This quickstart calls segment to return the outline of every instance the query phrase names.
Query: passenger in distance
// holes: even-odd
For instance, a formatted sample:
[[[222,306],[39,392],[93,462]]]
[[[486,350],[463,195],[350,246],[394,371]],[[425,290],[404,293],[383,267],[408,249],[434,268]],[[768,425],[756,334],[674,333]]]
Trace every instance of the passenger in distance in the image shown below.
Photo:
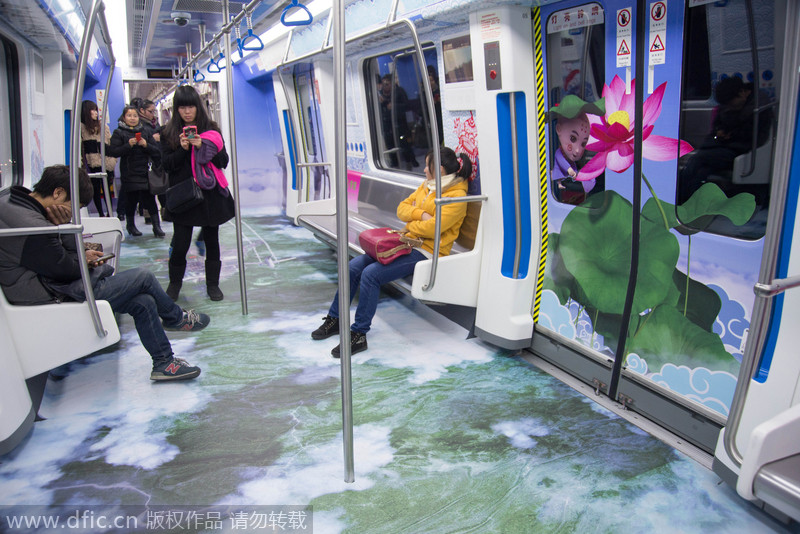
[[[107,124],[100,124],[98,107],[95,102],[85,99],[82,103],[81,116],[81,143],[82,163],[89,173],[97,173],[102,171],[101,146],[101,127],[105,129],[106,152],[108,152],[111,135],[110,129]],[[113,208],[109,205],[105,215],[103,209],[103,178],[91,178],[94,190],[94,203],[100,217],[111,216]],[[117,162],[116,158],[106,155],[105,159],[109,197],[113,199],[114,171]]]
[[[366,336],[376,311],[381,285],[411,275],[417,262],[433,257],[435,236],[435,202],[436,192],[434,166],[432,152],[426,156],[425,180],[414,193],[400,203],[397,209],[397,217],[406,224],[403,230],[411,237],[423,239],[422,249],[416,248],[409,254],[400,256],[391,263],[384,265],[364,253],[349,262],[351,303],[357,290],[360,290],[359,302],[351,330],[351,355],[368,349]],[[441,168],[441,191],[444,198],[466,196],[468,183],[472,173],[472,162],[465,153],[457,157],[453,150],[444,146],[440,150]],[[441,209],[440,244],[439,255],[447,257],[458,234],[467,212],[467,203],[444,204]],[[337,291],[323,324],[311,334],[312,339],[319,340],[338,334],[339,330],[339,295]],[[331,350],[334,358],[340,357],[340,345]]]
[[[157,160],[160,154],[158,146],[150,132],[140,121],[138,111],[136,107],[128,105],[124,107],[123,111],[118,121],[118,128],[113,132],[110,144],[110,155],[120,158],[120,174],[124,199],[127,231],[132,236],[142,236],[141,232],[135,227],[135,213],[137,204],[141,204],[143,208],[147,210],[151,217],[153,232],[156,237],[166,236],[160,225],[160,220],[154,196],[150,193],[148,172],[151,158]]]
[[[201,373],[199,368],[174,355],[164,330],[185,331],[200,331],[210,323],[210,316],[190,310],[183,310],[167,296],[152,273],[143,269],[130,269],[111,276],[114,267],[97,261],[104,253],[93,250],[85,250],[95,298],[108,301],[114,313],[126,313],[132,315],[141,342],[154,360],[150,380],[161,381],[193,379]],[[0,237],[0,285],[9,303],[17,305],[40,305],[70,300],[81,301],[85,299],[79,258],[73,235],[61,235],[53,234]],[[46,168],[32,192],[21,186],[14,186],[0,194],[0,228],[46,227],[70,222],[72,217],[70,198],[70,169],[63,164]],[[93,188],[85,171],[81,169],[79,173],[79,199],[82,206],[92,200]]]
[[[227,186],[227,181],[221,170],[227,166],[229,159],[218,125],[209,118],[198,93],[193,87],[186,85],[177,88],[174,96],[171,119],[164,127],[161,134],[162,164],[169,177],[170,187],[186,180],[195,180],[202,191],[203,200],[200,204],[178,214],[168,210],[173,224],[172,250],[169,259],[169,283],[167,294],[174,300],[178,299],[187,264],[186,256],[191,244],[193,227],[200,226],[204,240],[206,257],[205,268],[207,294],[211,300],[218,301],[224,298],[219,283],[221,268],[221,258],[219,240],[219,226],[234,217],[235,211],[233,197]],[[210,154],[210,150],[216,152],[207,164],[201,164]],[[184,130],[188,126],[196,128]]]

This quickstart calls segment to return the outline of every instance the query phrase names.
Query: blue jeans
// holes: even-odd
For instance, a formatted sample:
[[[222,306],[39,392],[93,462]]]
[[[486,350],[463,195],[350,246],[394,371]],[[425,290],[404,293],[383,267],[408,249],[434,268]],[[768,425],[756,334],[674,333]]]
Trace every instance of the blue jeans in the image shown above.
[[[126,313],[132,316],[142,344],[151,356],[154,362],[160,362],[173,356],[171,346],[161,322],[162,317],[166,324],[177,324],[183,317],[183,311],[164,291],[152,273],[144,269],[138,268],[124,271],[101,280],[94,285],[95,299],[108,301],[114,312]]]
[[[355,257],[349,262],[350,284],[350,301],[351,303],[357,289],[360,289],[359,301],[351,331],[365,333],[369,331],[377,307],[381,285],[413,274],[416,263],[426,259],[425,255],[415,249],[409,254],[400,257],[388,265],[383,265],[376,260],[365,254]],[[339,295],[338,289],[328,313],[332,317],[339,318]]]

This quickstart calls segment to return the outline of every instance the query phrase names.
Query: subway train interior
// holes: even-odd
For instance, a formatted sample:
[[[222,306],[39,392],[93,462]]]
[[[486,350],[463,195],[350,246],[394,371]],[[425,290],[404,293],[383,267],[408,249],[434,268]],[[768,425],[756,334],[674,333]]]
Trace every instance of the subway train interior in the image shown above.
[[[800,197],[800,3],[788,0],[0,0],[0,207],[22,195],[47,213],[46,228],[0,221],[0,531],[5,532],[588,532],[800,532],[800,222],[795,217]],[[133,268],[150,273],[178,306],[211,317],[202,332],[168,332],[172,353],[203,370],[194,380],[161,381],[132,317],[118,308],[116,296],[95,299],[92,274],[101,269],[77,253],[83,297],[23,306],[12,286],[19,268],[42,280],[43,272],[4,252],[3,241],[33,243],[32,235],[114,253],[112,279]],[[346,262],[370,250],[361,233],[377,228],[410,229],[403,203],[434,228],[407,273],[382,287],[368,337],[350,327],[363,301]],[[218,226],[219,262],[209,232],[191,235],[178,293],[170,292],[187,225],[174,201],[177,153],[195,191],[224,197],[233,210]],[[69,166],[71,220],[57,221],[33,188],[52,165]],[[229,160],[206,175],[223,150],[200,131],[183,130],[186,87],[219,130]],[[131,183],[133,157],[113,143],[139,120],[148,144],[141,192]],[[84,102],[95,104],[99,139],[86,144]],[[330,308],[340,310],[339,329],[311,338]],[[79,203],[81,168],[91,172],[95,196]],[[460,157],[458,171],[446,169],[442,146]],[[410,200],[419,190],[436,207],[429,213]],[[337,293],[355,298],[352,308],[330,304]],[[131,133],[130,147],[147,144]],[[145,207],[158,192],[155,213]],[[330,355],[341,339],[341,358]]]

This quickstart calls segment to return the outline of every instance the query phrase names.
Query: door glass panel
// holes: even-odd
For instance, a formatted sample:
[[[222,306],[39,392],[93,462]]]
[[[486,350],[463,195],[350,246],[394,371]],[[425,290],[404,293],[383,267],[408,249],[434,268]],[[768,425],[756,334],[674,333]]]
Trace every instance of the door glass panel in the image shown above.
[[[720,190],[727,198],[756,203],[751,215],[743,224],[721,214],[698,214],[689,210],[676,213],[688,232],[702,231],[747,239],[758,239],[764,235],[766,227],[777,116],[776,53],[773,37],[775,31],[774,2],[732,0],[724,3],[712,3],[689,8],[687,12],[683,78],[685,82],[681,98],[681,137],[693,146],[694,150],[680,159],[676,204],[684,204],[694,196],[696,201]]]
[[[304,162],[313,163],[325,162],[324,145],[321,128],[321,116],[318,91],[312,68],[307,65],[296,65],[294,77],[301,125],[300,133],[302,145],[305,155]],[[303,179],[308,181],[308,185],[305,189],[307,200],[319,200],[331,197],[331,187],[329,169],[324,166],[314,166],[302,171]]]
[[[589,3],[566,9],[555,10],[543,18],[545,46],[547,123],[548,213],[549,217],[547,262],[539,318],[540,325],[596,351],[604,358],[613,357],[617,343],[605,340],[604,329],[596,328],[598,322],[602,323],[606,304],[617,314],[621,313],[627,279],[604,280],[608,265],[599,265],[595,252],[605,257],[606,251],[597,249],[592,242],[594,229],[601,227],[591,223],[593,210],[589,208],[593,198],[604,199],[606,186],[604,169],[583,181],[582,171],[595,156],[589,126],[602,122],[603,108],[602,94],[606,75],[606,48],[605,13],[599,3]],[[613,269],[628,272],[630,253],[627,259],[615,254]],[[610,288],[615,300],[611,302],[593,293],[598,288]]]

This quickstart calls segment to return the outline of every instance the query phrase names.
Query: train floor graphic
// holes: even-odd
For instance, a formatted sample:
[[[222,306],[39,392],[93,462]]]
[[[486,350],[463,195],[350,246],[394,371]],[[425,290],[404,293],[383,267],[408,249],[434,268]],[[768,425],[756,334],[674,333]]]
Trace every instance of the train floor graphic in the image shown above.
[[[116,347],[53,370],[40,412],[44,418],[20,446],[0,460],[0,508],[6,514],[25,505],[310,505],[314,532],[785,532],[785,527],[740,498],[712,472],[516,356],[466,336],[466,331],[411,298],[383,295],[369,339],[369,349],[352,359],[355,483],[344,482],[339,361],[329,356],[337,338],[312,342],[309,333],[318,326],[336,289],[335,253],[281,216],[249,213],[243,234],[250,314],[241,315],[233,225],[222,227],[224,301],[212,304],[205,295],[202,256],[192,256],[179,304],[211,314],[213,323],[204,332],[170,334],[176,354],[203,368],[200,378],[188,383],[153,383],[149,379],[150,362],[127,315],[121,321],[122,340]],[[122,269],[146,265],[166,284],[170,225],[165,223],[168,238],[129,238],[122,244]]]

